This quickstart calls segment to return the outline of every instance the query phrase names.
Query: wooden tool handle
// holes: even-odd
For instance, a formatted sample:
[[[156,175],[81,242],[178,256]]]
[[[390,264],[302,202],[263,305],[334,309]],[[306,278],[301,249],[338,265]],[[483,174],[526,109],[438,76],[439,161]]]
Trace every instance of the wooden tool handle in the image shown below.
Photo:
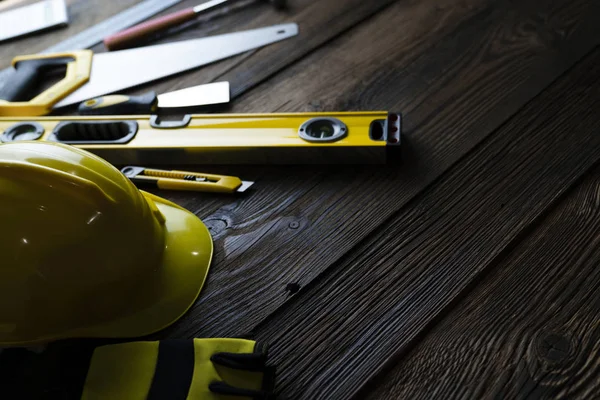
[[[193,8],[188,8],[162,17],[156,18],[134,26],[130,28],[107,37],[103,40],[105,47],[109,50],[118,50],[132,47],[144,39],[154,34],[194,19],[196,15]]]

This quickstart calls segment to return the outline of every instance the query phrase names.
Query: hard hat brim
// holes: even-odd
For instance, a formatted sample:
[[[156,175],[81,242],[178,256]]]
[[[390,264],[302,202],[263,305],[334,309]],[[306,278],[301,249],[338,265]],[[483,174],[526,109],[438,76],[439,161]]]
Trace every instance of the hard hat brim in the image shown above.
[[[159,280],[159,289],[154,299],[146,308],[114,320],[80,330],[69,337],[122,338],[130,338],[148,335],[166,328],[181,318],[196,301],[207,277],[213,254],[213,242],[209,231],[202,221],[189,211],[167,200],[142,191],[143,196],[151,199],[165,218],[165,247]]]

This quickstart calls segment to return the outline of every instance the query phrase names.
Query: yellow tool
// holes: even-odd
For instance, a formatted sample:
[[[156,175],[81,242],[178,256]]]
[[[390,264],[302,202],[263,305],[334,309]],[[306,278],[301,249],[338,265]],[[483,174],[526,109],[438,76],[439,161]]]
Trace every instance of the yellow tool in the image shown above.
[[[83,50],[74,52],[46,55],[37,55],[17,57],[13,59],[12,64],[15,70],[8,80],[0,90],[0,116],[34,116],[48,114],[54,105],[79,88],[89,80],[90,76],[93,52],[89,50]],[[65,64],[67,68],[65,77],[54,85],[26,102],[27,93],[35,88],[46,70]]]
[[[183,119],[175,121],[163,121],[157,116],[100,116],[17,118],[0,118],[0,141],[7,142],[26,140],[51,141],[73,145],[94,153],[116,165],[167,165],[254,164],[375,164],[394,163],[400,159],[401,141],[401,115],[380,111],[376,112],[344,112],[318,113],[186,115]]]
[[[226,193],[240,193],[245,191],[255,182],[243,181],[237,177],[181,171],[168,171],[132,166],[127,166],[120,171],[138,186],[152,186],[159,189],[170,190],[198,191],[203,192]]]

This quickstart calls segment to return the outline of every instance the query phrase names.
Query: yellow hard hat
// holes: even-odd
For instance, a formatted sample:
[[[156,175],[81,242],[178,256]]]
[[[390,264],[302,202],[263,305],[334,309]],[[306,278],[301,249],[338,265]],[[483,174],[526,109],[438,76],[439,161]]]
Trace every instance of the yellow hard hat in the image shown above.
[[[0,345],[29,345],[67,338],[84,337],[122,338],[143,336],[162,329],[179,319],[195,301],[204,283],[212,257],[213,243],[206,226],[192,213],[164,199],[139,190],[121,173],[106,161],[86,151],[62,144],[46,142],[16,142],[0,144]]]

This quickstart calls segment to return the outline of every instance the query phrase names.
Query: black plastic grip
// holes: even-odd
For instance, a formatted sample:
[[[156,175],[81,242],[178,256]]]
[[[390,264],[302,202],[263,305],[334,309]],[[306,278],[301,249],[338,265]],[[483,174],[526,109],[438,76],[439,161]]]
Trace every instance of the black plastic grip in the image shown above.
[[[30,98],[31,91],[38,86],[43,75],[46,71],[59,66],[64,66],[75,60],[70,57],[58,57],[54,58],[40,59],[19,61],[15,66],[15,68],[11,75],[6,79],[6,83],[0,90],[0,99],[11,102],[22,101],[26,101]]]
[[[276,9],[281,10],[286,8],[287,6],[287,1],[285,0],[269,0],[269,1]]]
[[[112,102],[113,96],[107,96],[91,99],[81,103],[78,108],[79,115],[129,115],[150,114],[156,111],[158,103],[157,94],[153,91],[149,92],[138,96],[123,96],[128,100],[117,102]]]

